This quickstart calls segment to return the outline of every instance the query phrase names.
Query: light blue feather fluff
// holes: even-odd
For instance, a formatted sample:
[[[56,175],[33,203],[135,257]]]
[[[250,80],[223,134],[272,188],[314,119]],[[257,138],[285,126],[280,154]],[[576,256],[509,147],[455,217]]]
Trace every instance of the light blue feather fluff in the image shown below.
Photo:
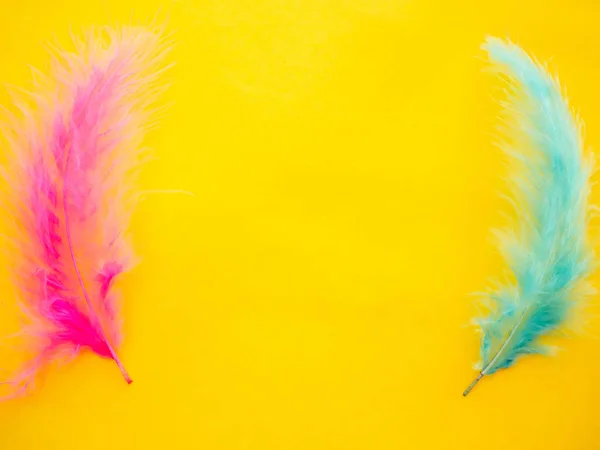
[[[490,37],[483,46],[496,70],[508,78],[510,97],[505,105],[507,132],[504,148],[509,157],[512,169],[510,198],[515,206],[518,218],[513,227],[498,233],[501,250],[514,276],[511,282],[503,284],[486,298],[490,313],[486,317],[475,319],[482,333],[481,350],[481,371],[478,378],[464,391],[465,396],[482,377],[511,366],[522,356],[529,354],[546,353],[548,349],[539,340],[565,323],[575,308],[579,307],[592,290],[586,279],[593,267],[594,257],[588,237],[590,179],[593,165],[591,155],[586,157],[583,150],[580,123],[572,114],[558,82],[540,64],[530,57],[517,45]]]

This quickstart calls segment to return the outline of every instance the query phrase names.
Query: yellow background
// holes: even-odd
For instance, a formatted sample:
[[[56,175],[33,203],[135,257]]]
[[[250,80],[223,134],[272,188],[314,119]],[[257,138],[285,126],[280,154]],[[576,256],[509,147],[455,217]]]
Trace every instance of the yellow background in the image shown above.
[[[0,16],[0,82],[29,86],[29,65],[47,69],[49,58],[42,44],[55,38],[67,44],[69,28],[135,21],[148,22],[160,8],[170,30],[177,30],[169,114],[148,140],[159,159],[145,167],[142,189],[186,189],[196,196],[152,195],[137,210],[132,227],[135,249],[144,261],[119,283],[125,298],[126,340],[120,353],[135,382],[127,388],[114,363],[88,354],[46,375],[41,387],[30,397],[0,404],[0,448],[7,450],[99,449],[316,450],[459,449],[600,450],[600,358],[600,321],[592,319],[589,335],[560,342],[564,350],[555,358],[532,357],[482,382],[466,400],[460,394],[474,376],[479,341],[468,324],[475,310],[468,293],[485,288],[488,277],[499,275],[503,266],[491,240],[490,227],[502,225],[503,157],[493,145],[500,84],[481,69],[486,65],[479,47],[486,34],[512,38],[556,69],[587,125],[587,144],[600,147],[600,5],[592,0],[435,1],[431,0],[100,0],[3,0]],[[14,296],[2,258],[0,328],[3,333],[14,328]],[[5,346],[0,352],[7,365],[15,358]]]

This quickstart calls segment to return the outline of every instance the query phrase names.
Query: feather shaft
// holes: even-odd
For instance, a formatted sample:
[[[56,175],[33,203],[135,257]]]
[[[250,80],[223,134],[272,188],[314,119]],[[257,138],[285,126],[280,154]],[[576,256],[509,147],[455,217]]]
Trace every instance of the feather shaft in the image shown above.
[[[489,371],[503,355],[511,343],[516,333],[523,322],[523,320],[529,309],[529,305],[521,316],[519,320],[515,325],[497,353],[495,354],[493,358],[483,369],[475,380],[467,387],[463,393],[463,396],[467,396],[470,392],[475,386]]]
[[[112,359],[114,360],[127,384],[131,384],[133,381],[126,370],[111,344],[101,324],[97,314],[91,301],[87,290],[85,286],[75,254],[72,241],[69,215],[67,206],[67,193],[65,189],[63,192],[63,208],[65,228],[65,234],[67,238],[69,253],[80,287],[88,308],[88,313],[91,319],[93,326],[97,328],[102,339],[105,343]],[[65,161],[65,172],[69,171],[68,170],[71,154],[67,148],[67,153]]]

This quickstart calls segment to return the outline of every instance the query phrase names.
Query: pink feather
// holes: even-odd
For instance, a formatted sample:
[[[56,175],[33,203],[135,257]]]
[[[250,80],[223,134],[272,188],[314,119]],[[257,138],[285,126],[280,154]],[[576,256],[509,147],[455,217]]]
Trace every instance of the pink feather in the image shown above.
[[[168,47],[160,31],[136,27],[124,27],[116,30],[107,28],[89,31],[82,40],[75,39],[76,53],[59,51],[54,55],[51,76],[35,83],[36,92],[32,93],[28,102],[15,99],[15,104],[23,113],[23,117],[12,117],[5,133],[12,154],[5,172],[8,190],[6,202],[14,223],[12,262],[19,296],[27,319],[23,331],[33,355],[11,382],[18,392],[23,391],[35,378],[42,367],[75,355],[87,348],[102,357],[114,359],[127,383],[132,381],[116,353],[122,339],[118,296],[111,287],[119,275],[131,267],[132,255],[124,234],[137,198],[132,192],[135,170],[143,155],[142,141],[156,108],[152,107],[157,95],[165,88],[160,82],[160,74],[167,68],[162,66]]]

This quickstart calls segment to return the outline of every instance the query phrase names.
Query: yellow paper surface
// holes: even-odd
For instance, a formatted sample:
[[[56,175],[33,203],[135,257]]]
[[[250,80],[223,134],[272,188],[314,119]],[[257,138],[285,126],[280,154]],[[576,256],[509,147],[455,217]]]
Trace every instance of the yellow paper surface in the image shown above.
[[[89,0],[3,0],[0,18],[0,82],[30,87],[29,64],[46,71],[50,60],[43,43],[55,40],[68,46],[70,32],[92,25],[148,22],[158,13],[176,33],[171,88],[163,102],[173,104],[161,125],[147,140],[158,158],[145,167],[141,189],[182,189],[196,195],[150,194],[135,213],[131,233],[141,264],[118,282],[125,304],[125,343],[119,352],[135,383],[126,387],[114,363],[89,354],[47,374],[31,396],[0,405],[0,448],[7,450],[127,449],[286,450],[405,450],[438,449],[588,450],[600,448],[600,342],[600,323],[593,318],[587,335],[557,341],[563,350],[554,358],[532,357],[480,383],[466,400],[460,393],[477,374],[471,367],[478,355],[478,338],[467,325],[476,311],[469,293],[485,289],[489,277],[502,275],[503,265],[491,238],[490,228],[503,225],[507,205],[499,199],[506,171],[500,151],[494,145],[501,85],[482,70],[486,65],[479,47],[487,34],[511,38],[558,71],[572,102],[585,120],[587,145],[600,146],[599,34],[600,4],[589,0],[554,1],[312,0]],[[10,284],[6,257],[0,257],[0,332],[14,331],[16,294]],[[0,367],[12,368],[16,357],[8,343],[0,348]],[[8,94],[0,93],[1,104],[10,108]]]

